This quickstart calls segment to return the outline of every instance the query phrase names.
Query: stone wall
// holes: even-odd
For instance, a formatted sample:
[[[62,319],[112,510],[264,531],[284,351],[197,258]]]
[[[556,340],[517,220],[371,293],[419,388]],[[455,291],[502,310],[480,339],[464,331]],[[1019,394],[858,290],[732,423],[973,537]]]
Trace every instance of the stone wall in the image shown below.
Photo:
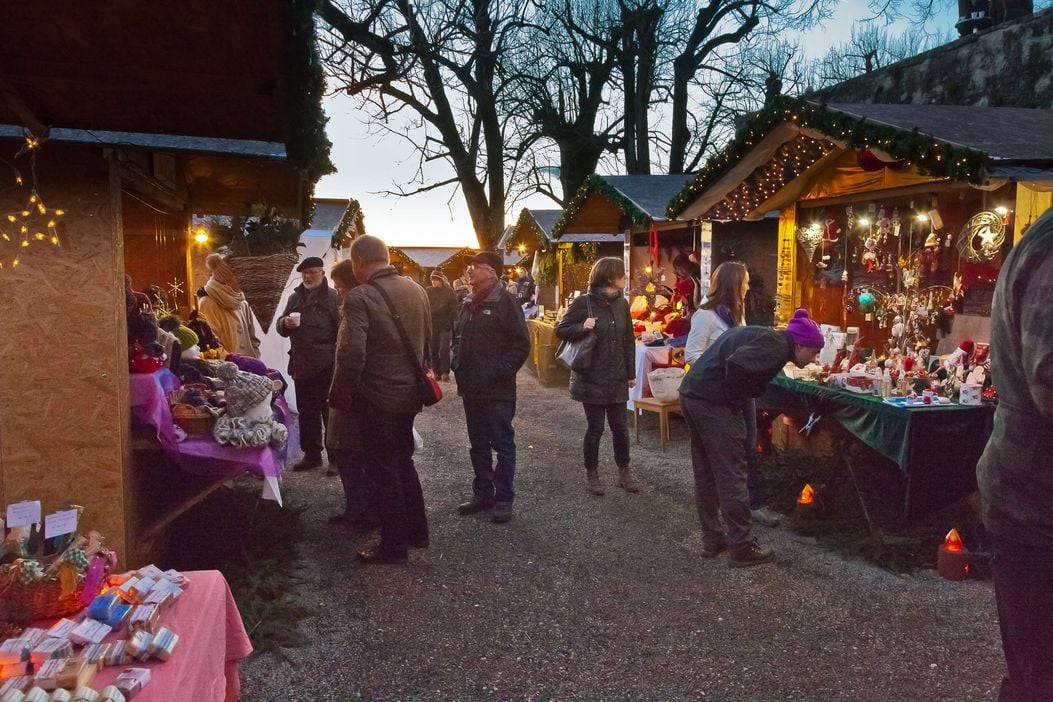
[[[986,106],[1008,106],[1053,109],[1053,8],[1005,23],[842,83],[808,94],[809,99],[833,103],[947,104]]]

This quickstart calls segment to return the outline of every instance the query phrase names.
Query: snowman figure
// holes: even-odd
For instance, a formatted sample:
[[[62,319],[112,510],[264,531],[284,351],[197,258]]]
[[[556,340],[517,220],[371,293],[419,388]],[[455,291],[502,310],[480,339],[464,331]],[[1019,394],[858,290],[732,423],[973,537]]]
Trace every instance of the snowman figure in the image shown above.
[[[894,322],[891,328],[891,337],[897,345],[902,339],[905,332],[905,326],[901,315],[896,315],[893,320]]]

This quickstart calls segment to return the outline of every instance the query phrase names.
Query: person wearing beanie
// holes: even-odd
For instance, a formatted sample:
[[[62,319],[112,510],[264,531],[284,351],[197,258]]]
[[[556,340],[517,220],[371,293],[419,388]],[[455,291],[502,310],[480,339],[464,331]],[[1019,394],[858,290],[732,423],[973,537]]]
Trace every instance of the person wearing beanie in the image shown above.
[[[751,535],[751,514],[747,490],[747,459],[743,449],[746,432],[743,410],[751,399],[762,395],[770,382],[788,361],[802,368],[814,360],[825,343],[819,327],[806,310],[798,309],[785,330],[748,326],[729,328],[692,364],[680,387],[681,407],[690,429],[696,503],[702,530],[704,558],[714,558],[726,549],[730,551],[730,567],[750,566],[772,561],[774,552],[761,547]]]
[[[430,286],[426,290],[431,312],[431,325],[429,345],[433,372],[440,380],[449,381],[452,331],[457,312],[458,304],[454,291],[447,283],[446,278],[441,269],[435,268],[430,275]]]

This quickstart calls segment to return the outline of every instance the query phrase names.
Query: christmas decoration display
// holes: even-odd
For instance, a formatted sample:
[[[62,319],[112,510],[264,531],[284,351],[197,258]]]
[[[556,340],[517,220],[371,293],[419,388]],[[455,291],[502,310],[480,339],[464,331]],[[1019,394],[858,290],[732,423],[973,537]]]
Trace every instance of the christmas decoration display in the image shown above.
[[[61,209],[47,207],[39,191],[36,175],[35,162],[35,154],[45,140],[26,130],[24,147],[16,154],[16,159],[28,154],[30,181],[27,186],[21,173],[13,164],[8,164],[15,174],[14,181],[15,185],[27,191],[25,205],[19,209],[10,212],[0,213],[0,269],[7,267],[14,268],[20,266],[23,253],[35,242],[41,242],[56,246],[60,244],[58,229],[58,221],[66,212]]]
[[[805,228],[799,228],[797,232],[797,239],[805,253],[806,259],[811,262],[816,250],[823,241],[823,231],[818,223],[814,223]]]
[[[1004,218],[997,213],[985,211],[974,215],[964,226],[959,236],[958,243],[958,250],[963,258],[971,262],[983,262],[992,260],[998,253],[1005,240],[1005,229]]]

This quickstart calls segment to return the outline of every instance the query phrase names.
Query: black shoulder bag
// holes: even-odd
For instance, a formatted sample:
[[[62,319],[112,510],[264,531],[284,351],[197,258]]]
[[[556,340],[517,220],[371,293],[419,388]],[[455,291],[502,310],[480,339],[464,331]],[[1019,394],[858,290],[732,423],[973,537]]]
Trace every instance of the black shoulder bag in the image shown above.
[[[563,340],[558,346],[556,352],[556,359],[557,363],[568,370],[580,372],[586,370],[591,364],[593,352],[597,342],[597,336],[593,330],[589,330],[585,336],[573,341]],[[592,318],[592,313],[590,295],[586,294],[587,318]]]
[[[416,362],[416,355],[404,327],[400,316],[387,293],[377,282],[370,280],[369,282],[384,298],[405,350],[416,370],[417,380],[420,399],[425,406],[432,406],[441,400],[443,396],[442,390],[430,368],[423,364]],[[428,356],[428,342],[425,341],[425,355]]]

